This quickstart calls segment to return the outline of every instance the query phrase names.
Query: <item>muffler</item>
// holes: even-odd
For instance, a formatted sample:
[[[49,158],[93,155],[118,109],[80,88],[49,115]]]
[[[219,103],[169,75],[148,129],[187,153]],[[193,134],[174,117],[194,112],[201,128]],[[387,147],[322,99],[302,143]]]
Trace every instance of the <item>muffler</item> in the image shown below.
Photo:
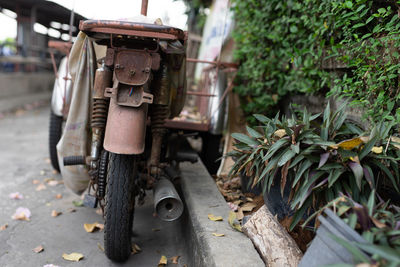
[[[154,188],[154,206],[157,214],[160,219],[166,221],[173,221],[177,219],[182,215],[184,207],[182,202],[173,184],[169,180],[165,178],[161,178],[156,184]]]

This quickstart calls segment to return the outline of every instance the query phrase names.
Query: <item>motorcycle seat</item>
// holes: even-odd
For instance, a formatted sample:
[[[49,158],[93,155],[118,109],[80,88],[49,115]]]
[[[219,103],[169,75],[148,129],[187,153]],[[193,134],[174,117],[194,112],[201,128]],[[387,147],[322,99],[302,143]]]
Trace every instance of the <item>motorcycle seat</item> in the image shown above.
[[[129,21],[113,20],[87,20],[85,21],[80,21],[79,29],[86,33],[96,33],[122,35],[135,36],[147,38],[163,39],[168,40],[185,40],[185,32],[177,28],[169,26],[153,24],[133,22]]]

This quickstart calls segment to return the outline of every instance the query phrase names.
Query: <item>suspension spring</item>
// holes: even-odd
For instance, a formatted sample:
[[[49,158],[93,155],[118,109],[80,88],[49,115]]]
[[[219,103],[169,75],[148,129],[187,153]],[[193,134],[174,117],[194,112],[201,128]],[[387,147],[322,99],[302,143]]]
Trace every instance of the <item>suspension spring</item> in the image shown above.
[[[151,121],[152,132],[157,131],[163,131],[165,122],[168,116],[169,110],[168,106],[164,105],[154,105],[152,110],[152,114]]]
[[[105,128],[107,118],[108,100],[109,99],[99,98],[94,98],[93,101],[93,108],[91,126],[93,128]]]

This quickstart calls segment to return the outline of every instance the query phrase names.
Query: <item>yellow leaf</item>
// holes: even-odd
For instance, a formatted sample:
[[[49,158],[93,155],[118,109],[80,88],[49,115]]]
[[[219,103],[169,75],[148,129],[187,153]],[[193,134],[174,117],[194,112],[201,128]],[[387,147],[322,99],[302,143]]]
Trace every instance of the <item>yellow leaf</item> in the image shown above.
[[[56,217],[62,214],[62,212],[59,212],[55,210],[54,209],[51,213],[51,214],[52,217]]]
[[[104,252],[104,249],[100,243],[97,243],[98,248],[103,252]]]
[[[159,262],[158,267],[161,267],[167,265],[168,261],[166,256],[162,255]]]
[[[228,219],[228,221],[232,228],[233,228],[238,231],[242,232],[241,226],[236,220],[235,222],[236,218],[236,213],[232,211],[230,211]]]
[[[83,254],[79,253],[74,253],[76,252],[69,254],[63,253],[62,256],[65,260],[78,262],[79,261],[84,257]]]
[[[223,221],[223,218],[220,216],[216,216],[212,214],[208,214],[208,218],[213,221]]]
[[[381,154],[383,151],[383,147],[381,146],[379,147],[374,147],[370,150],[376,154]]]
[[[347,150],[351,150],[356,147],[357,147],[364,142],[363,141],[360,137],[356,137],[356,138],[345,140],[337,144],[329,146],[332,148],[336,149],[341,148]]]
[[[38,246],[32,250],[36,253],[39,253],[43,251],[44,249],[42,245],[41,245],[39,246]]]
[[[97,229],[95,228],[101,228],[97,226],[100,224],[97,222],[90,224],[89,223],[85,223],[84,226],[84,230],[85,228],[86,232],[90,233],[94,231],[95,230]]]
[[[173,256],[175,257],[171,257],[170,259],[173,264],[178,264],[178,259],[181,257],[179,256]]]
[[[275,131],[274,134],[276,136],[280,138],[281,138],[286,135],[286,131],[283,129],[279,129]]]
[[[225,234],[219,233],[213,233],[211,234],[217,237],[221,237],[225,236]]]
[[[141,248],[136,244],[132,244],[132,248],[131,251],[132,249],[132,254],[137,254],[141,252]]]

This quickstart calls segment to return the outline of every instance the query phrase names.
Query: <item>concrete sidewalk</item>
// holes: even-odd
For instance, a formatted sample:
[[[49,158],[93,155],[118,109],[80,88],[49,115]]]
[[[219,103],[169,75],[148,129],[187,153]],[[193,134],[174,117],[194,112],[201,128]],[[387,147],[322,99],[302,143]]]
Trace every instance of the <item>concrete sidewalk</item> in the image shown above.
[[[20,108],[24,108],[32,106],[36,106],[47,105],[50,101],[52,92],[51,91],[48,91],[44,92],[40,92],[26,93],[16,96],[9,96],[0,98],[0,113],[12,112]]]

